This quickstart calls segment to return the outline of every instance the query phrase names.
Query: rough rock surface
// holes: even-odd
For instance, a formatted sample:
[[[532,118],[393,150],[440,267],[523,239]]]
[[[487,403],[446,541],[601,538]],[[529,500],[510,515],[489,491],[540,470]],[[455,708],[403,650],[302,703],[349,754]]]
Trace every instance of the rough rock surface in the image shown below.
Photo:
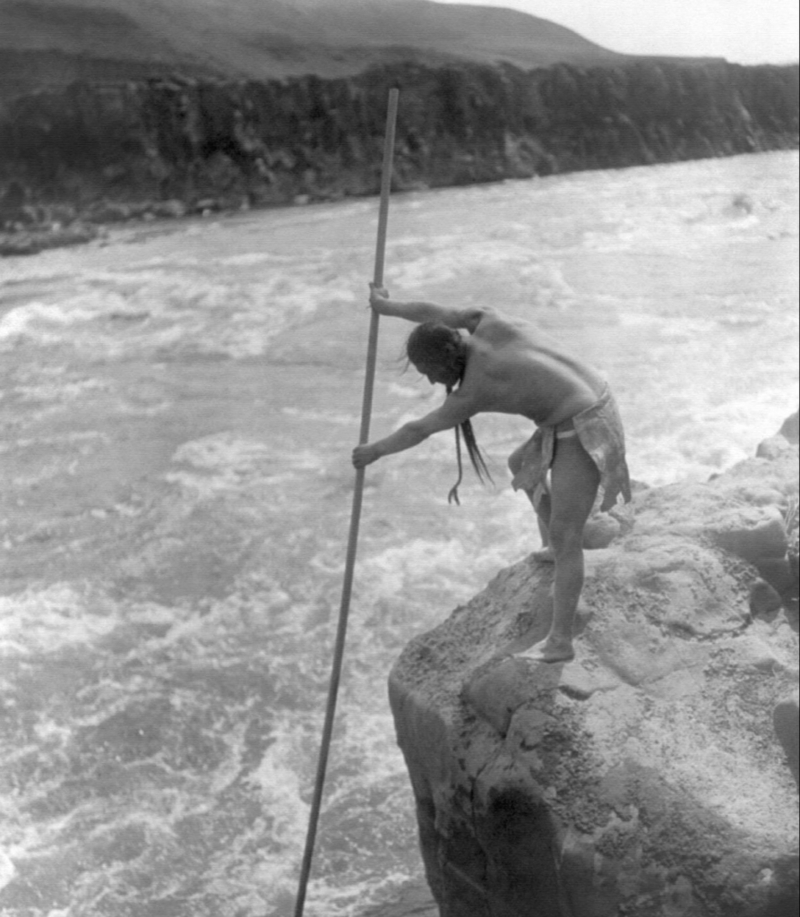
[[[527,559],[501,572],[482,593],[434,630],[409,643],[390,675],[390,694],[399,743],[405,755],[416,799],[422,852],[428,880],[443,917],[786,917],[798,911],[797,697],[797,583],[787,560],[787,528],[797,497],[797,447],[749,460],[704,484],[679,484],[637,493],[633,526],[607,548],[587,552],[587,579],[577,621],[576,659],[568,664],[542,665],[525,658],[524,650],[546,633],[551,613],[552,568]],[[753,607],[750,595],[760,582],[780,599]]]
[[[378,192],[387,94],[391,86],[401,87],[394,175],[395,190],[466,184],[598,168],[612,168],[798,147],[798,67],[744,67],[719,61],[688,63],[645,60],[619,66],[587,67],[563,65],[527,71],[510,66],[458,65],[435,67],[403,62],[346,78],[324,80],[316,76],[258,82],[206,82],[183,78],[107,83],[74,82],[64,89],[26,94],[0,104],[0,231],[24,231],[33,219],[38,224],[56,221],[52,208],[68,202],[80,219],[102,222],[146,215],[156,217],[332,199]]]
[[[410,882],[391,902],[371,908],[359,917],[439,917],[439,911],[431,897],[430,890],[424,883]]]

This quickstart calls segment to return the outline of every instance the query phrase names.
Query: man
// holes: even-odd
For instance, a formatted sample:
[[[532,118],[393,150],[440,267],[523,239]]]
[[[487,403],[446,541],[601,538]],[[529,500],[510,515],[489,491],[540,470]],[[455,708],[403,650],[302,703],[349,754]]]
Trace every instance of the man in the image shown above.
[[[490,308],[452,309],[425,302],[392,302],[384,289],[372,286],[370,304],[381,315],[398,317],[420,324],[409,336],[407,351],[410,361],[432,383],[443,383],[449,392],[443,405],[420,419],[411,421],[384,439],[355,448],[352,463],[359,469],[382,457],[414,447],[436,432],[460,427],[471,433],[469,418],[484,411],[521,415],[538,425],[533,437],[509,456],[514,489],[524,489],[536,510],[544,547],[536,559],[554,561],[554,609],[552,625],[544,641],[525,653],[526,658],[549,663],[573,659],[572,627],[584,580],[583,531],[601,485],[603,490],[602,510],[611,508],[621,493],[626,503],[631,499],[622,425],[612,396],[603,377],[527,322],[504,317]],[[480,474],[482,462],[472,436],[465,436],[472,460]]]

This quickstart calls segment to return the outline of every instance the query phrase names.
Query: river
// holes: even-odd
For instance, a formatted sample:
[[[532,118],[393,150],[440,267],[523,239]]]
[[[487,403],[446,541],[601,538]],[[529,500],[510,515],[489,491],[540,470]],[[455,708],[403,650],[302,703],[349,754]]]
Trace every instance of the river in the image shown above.
[[[6,917],[288,917],[292,912],[314,778],[340,594],[354,477],[349,457],[358,435],[378,201],[365,200],[121,227],[94,244],[0,261],[0,798],[0,912]],[[385,281],[393,295],[468,307],[486,304],[534,320],[608,375],[624,416],[632,478],[654,485],[705,478],[746,457],[798,407],[798,155],[782,152],[396,195],[391,202]],[[518,418],[483,415],[474,424],[496,485],[483,488],[467,467],[459,507],[446,504],[456,473],[454,438],[446,433],[368,468],[343,680],[306,914],[310,917],[361,917],[421,877],[412,797],[388,708],[385,678],[410,637],[431,627],[539,544],[530,507],[509,485],[505,458],[532,430]],[[372,429],[375,438],[438,405],[444,394],[403,364],[404,322],[382,318]]]

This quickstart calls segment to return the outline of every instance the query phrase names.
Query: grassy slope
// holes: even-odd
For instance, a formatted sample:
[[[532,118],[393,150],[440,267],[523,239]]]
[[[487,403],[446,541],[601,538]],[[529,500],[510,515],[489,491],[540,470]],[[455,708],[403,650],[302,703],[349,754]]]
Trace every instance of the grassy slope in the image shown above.
[[[622,58],[553,23],[514,11],[484,7],[443,5],[425,0],[229,0],[65,0],[0,0],[0,60],[17,72],[38,61],[39,79],[46,78],[47,60],[72,61],[74,66],[100,76],[106,70],[116,78],[123,63],[140,75],[143,63],[162,73],[165,65],[193,75],[217,74],[238,77],[268,78],[313,72],[326,77],[356,72],[369,64],[404,56],[431,63],[462,58],[484,62],[503,60],[528,68],[561,62],[608,63]]]

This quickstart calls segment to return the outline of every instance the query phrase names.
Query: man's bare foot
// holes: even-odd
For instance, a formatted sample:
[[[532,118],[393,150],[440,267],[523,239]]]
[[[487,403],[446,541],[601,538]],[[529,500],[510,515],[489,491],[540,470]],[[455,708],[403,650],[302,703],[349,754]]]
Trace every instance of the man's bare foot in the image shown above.
[[[526,649],[513,655],[536,662],[552,663],[569,661],[575,658],[575,652],[571,641],[549,638]]]
[[[549,546],[534,552],[532,554],[533,559],[538,562],[549,563],[555,563],[555,558],[552,550]]]

